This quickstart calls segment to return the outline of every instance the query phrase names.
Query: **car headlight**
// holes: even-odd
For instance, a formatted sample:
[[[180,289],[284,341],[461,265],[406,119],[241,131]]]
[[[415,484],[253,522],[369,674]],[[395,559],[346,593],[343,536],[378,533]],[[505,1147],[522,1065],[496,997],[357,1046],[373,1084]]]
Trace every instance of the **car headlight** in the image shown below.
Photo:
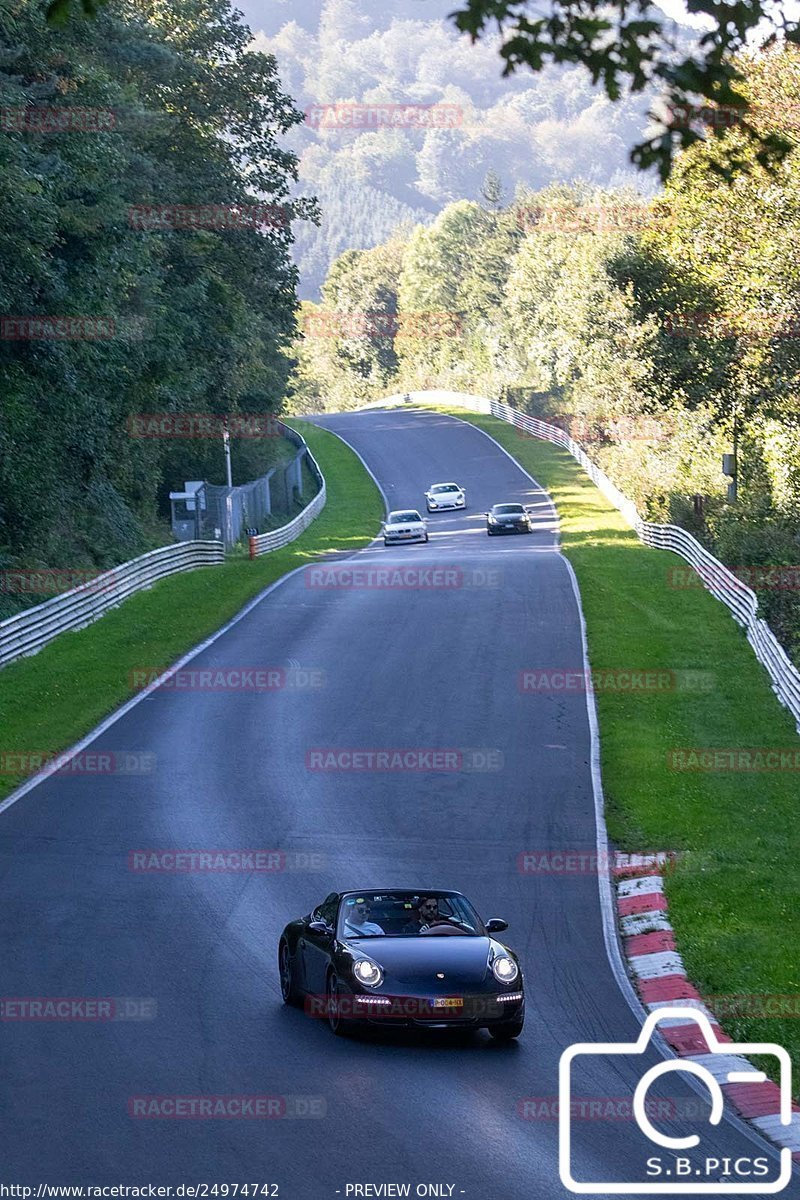
[[[376,987],[380,985],[384,977],[383,971],[380,966],[370,960],[365,959],[361,959],[356,961],[353,967],[353,971],[356,978],[361,983],[371,987]]]
[[[519,969],[515,961],[509,955],[497,955],[492,964],[492,968],[495,978],[502,983],[512,983],[519,977]]]
[[[493,514],[488,514],[488,524],[492,524],[496,523],[495,518],[491,515]]]

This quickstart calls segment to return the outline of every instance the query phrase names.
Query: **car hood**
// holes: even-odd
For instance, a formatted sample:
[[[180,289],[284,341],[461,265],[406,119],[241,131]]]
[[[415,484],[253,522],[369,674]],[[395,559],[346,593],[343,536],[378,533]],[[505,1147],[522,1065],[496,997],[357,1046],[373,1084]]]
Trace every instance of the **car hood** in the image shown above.
[[[418,987],[423,984],[429,990],[447,990],[454,987],[480,984],[486,979],[491,951],[503,952],[503,948],[489,937],[473,937],[432,936],[400,938],[370,938],[347,942],[351,948],[374,960],[385,970],[385,980],[382,990],[390,990],[393,985]],[[444,981],[436,980],[437,972],[445,975]]]

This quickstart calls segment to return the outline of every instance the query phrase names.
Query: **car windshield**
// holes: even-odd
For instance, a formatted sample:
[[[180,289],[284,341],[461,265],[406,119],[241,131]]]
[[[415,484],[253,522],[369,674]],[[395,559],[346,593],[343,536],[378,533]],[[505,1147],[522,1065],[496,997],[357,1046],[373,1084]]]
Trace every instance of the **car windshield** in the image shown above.
[[[451,492],[455,492],[459,490],[458,486],[454,484],[446,484],[444,485],[436,485],[431,488],[431,492],[434,494],[438,494]]]
[[[418,511],[410,510],[408,511],[399,511],[390,513],[388,519],[388,523],[392,524],[408,522],[418,522],[422,520]]]
[[[340,907],[338,936],[345,940],[364,938],[390,937],[394,938],[427,936],[425,931],[435,926],[448,926],[464,936],[486,936],[485,928],[479,916],[464,897],[456,893],[440,892],[366,892],[345,896]]]
[[[495,514],[503,515],[512,514],[516,515],[525,513],[522,504],[499,504],[494,506],[493,510]]]

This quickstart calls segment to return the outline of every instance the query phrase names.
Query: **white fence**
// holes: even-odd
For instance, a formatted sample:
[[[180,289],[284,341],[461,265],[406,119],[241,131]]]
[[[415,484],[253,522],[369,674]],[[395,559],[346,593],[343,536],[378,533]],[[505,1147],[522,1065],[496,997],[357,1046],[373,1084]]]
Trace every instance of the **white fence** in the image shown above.
[[[0,666],[37,651],[61,633],[85,627],[137,591],[148,587],[169,574],[224,562],[224,547],[220,541],[189,541],[157,549],[103,573],[68,591],[0,622]]]
[[[250,537],[249,544],[251,559],[284,546],[297,538],[319,514],[325,506],[327,497],[325,478],[309,449],[307,453],[307,461],[312,472],[321,488],[307,506],[291,521],[286,525],[267,533]]]
[[[634,505],[588,457],[582,448],[561,429],[520,412],[500,402],[477,396],[441,390],[407,393],[411,403],[451,405],[489,414],[520,428],[534,437],[554,443],[566,449],[580,464],[598,488],[621,513],[645,544],[677,553],[693,567],[705,587],[730,610],[735,619],[744,629],[756,656],[769,673],[775,694],[792,713],[800,733],[800,674],[766,622],[759,617],[757,596],[734,573],[711,554],[688,532],[677,526],[648,523],[641,519]],[[364,407],[376,407],[404,401],[404,396],[399,394]]]

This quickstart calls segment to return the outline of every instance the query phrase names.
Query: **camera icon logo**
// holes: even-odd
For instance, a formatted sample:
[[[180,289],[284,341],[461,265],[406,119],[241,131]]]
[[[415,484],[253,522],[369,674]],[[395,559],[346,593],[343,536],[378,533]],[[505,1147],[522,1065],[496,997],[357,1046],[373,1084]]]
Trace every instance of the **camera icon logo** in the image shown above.
[[[734,1161],[709,1158],[676,1157],[677,1153],[695,1150],[700,1144],[699,1134],[680,1137],[669,1136],[654,1126],[647,1111],[648,1091],[655,1081],[674,1072],[691,1074],[703,1082],[710,1098],[709,1125],[718,1126],[723,1117],[724,1099],[720,1081],[731,1084],[763,1083],[767,1077],[748,1063],[731,1062],[731,1056],[772,1055],[779,1061],[780,1125],[792,1125],[791,1061],[785,1048],[773,1043],[719,1043],[708,1016],[694,1007],[667,1007],[649,1014],[635,1043],[576,1043],[564,1050],[559,1063],[559,1164],[561,1183],[575,1194],[746,1194],[763,1196],[778,1193],[786,1187],[792,1176],[792,1152],[787,1146],[780,1150],[780,1169],[777,1179],[765,1179],[766,1170],[742,1172],[759,1175],[758,1179],[734,1178],[718,1180],[720,1164]],[[660,1021],[697,1025],[704,1037],[709,1056],[720,1055],[719,1069],[715,1071],[691,1058],[666,1059],[642,1072],[633,1094],[632,1111],[637,1127],[649,1142],[663,1150],[670,1167],[657,1169],[658,1181],[646,1180],[629,1182],[576,1180],[573,1173],[572,1091],[576,1059],[602,1057],[616,1059],[617,1071],[622,1065],[618,1059],[628,1057],[636,1074],[636,1057],[642,1058]],[[737,1174],[740,1163],[769,1163],[765,1155],[760,1158],[737,1158]],[[715,1174],[718,1178],[703,1182],[703,1175]],[[647,1163],[660,1162],[656,1157]]]

